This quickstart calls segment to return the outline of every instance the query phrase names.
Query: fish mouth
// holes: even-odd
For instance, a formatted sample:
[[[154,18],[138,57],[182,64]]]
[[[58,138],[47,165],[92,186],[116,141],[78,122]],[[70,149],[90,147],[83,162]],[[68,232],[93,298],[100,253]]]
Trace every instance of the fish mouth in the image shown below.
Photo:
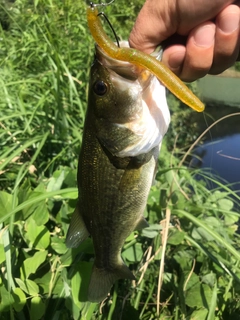
[[[108,70],[110,80],[114,87],[128,96],[130,101],[136,101],[139,107],[137,112],[131,115],[126,123],[116,119],[115,125],[120,129],[128,129],[135,137],[134,142],[131,143],[123,149],[118,151],[115,155],[119,157],[134,157],[148,152],[157,146],[160,146],[162,140],[167,130],[170,120],[170,116],[167,104],[166,97],[165,88],[153,74],[147,70],[127,62],[114,59],[105,54],[105,53],[100,47],[96,45],[96,59]],[[129,47],[128,41],[120,41],[120,47]],[[161,50],[156,51],[154,56],[157,58],[161,58]]]
[[[153,77],[152,73],[145,69],[141,67],[137,66],[125,61],[121,61],[110,57],[96,44],[96,57],[99,62],[105,67],[114,72],[118,75],[128,80],[133,81],[137,80],[142,84],[146,83],[149,79]],[[155,57],[156,59],[161,60],[162,55],[162,51],[161,47],[158,47],[151,55]],[[120,47],[130,48],[129,43],[128,41],[119,41]]]
[[[151,82],[155,77],[152,73],[144,68],[135,65],[125,61],[121,61],[110,57],[96,44],[95,58],[106,68],[107,68],[110,76],[111,82],[118,87],[122,91],[126,90],[130,85],[135,89],[131,90],[143,94],[143,92],[147,90]],[[162,56],[162,51],[159,46],[152,54],[155,58],[160,60]],[[130,48],[128,41],[119,41],[120,47]]]

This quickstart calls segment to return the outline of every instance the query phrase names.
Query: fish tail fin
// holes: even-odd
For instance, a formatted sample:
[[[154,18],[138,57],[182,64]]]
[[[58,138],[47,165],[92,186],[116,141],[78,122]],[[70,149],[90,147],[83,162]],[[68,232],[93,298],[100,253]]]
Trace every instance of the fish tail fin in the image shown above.
[[[128,279],[135,280],[134,276],[127,266],[123,263],[122,264],[115,267],[110,270],[105,269],[101,268],[97,268],[94,263],[88,291],[88,300],[92,302],[100,302],[104,299],[105,299],[115,281],[119,279]]]
[[[72,215],[70,225],[67,234],[66,240],[66,244],[68,248],[75,248],[79,246],[89,235],[89,233],[86,227],[81,214],[79,211],[78,207],[78,203],[73,214]]]

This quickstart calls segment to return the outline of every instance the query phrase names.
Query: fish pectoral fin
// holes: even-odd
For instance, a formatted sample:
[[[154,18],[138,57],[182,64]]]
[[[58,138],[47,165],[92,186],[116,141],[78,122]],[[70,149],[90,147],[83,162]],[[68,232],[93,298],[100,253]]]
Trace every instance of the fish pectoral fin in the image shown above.
[[[94,263],[88,291],[88,300],[92,302],[100,302],[104,299],[105,299],[115,281],[119,279],[126,279],[135,280],[134,276],[127,266],[123,263],[121,265],[115,266],[117,267],[110,270],[109,270],[102,268],[97,268]]]
[[[97,137],[101,144],[105,146],[109,152],[110,152],[114,155],[115,155],[129,146],[129,144],[133,144],[133,145],[138,142],[139,142],[139,138],[137,135],[133,134],[132,130],[129,129],[123,125],[120,125],[116,123],[112,123],[111,121],[104,119],[100,118],[96,123]]]
[[[66,244],[68,248],[75,248],[79,246],[89,235],[89,233],[83,220],[82,216],[79,211],[78,207],[78,203],[72,216],[71,220],[66,239]]]
[[[129,169],[127,168],[124,172],[121,178],[119,185],[119,190],[125,192],[128,190],[132,190],[131,191],[138,189],[138,185],[137,183],[139,180],[141,176],[142,171],[142,167],[138,168],[140,169]]]
[[[136,225],[135,230],[141,230],[145,228],[149,227],[149,225],[145,218],[142,216],[141,217],[138,221]]]
[[[145,154],[141,154],[137,156],[131,158],[123,174],[119,184],[119,190],[121,191],[132,190],[130,191],[135,190],[139,188],[138,183],[139,182],[142,174],[143,168],[143,166],[149,162],[152,158],[156,149],[157,148],[153,148],[149,153]]]

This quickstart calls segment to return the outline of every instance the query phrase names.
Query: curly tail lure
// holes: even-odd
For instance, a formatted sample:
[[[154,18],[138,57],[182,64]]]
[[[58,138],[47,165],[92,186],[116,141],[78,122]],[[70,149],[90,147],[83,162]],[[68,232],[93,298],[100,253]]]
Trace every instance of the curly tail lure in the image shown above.
[[[192,92],[171,70],[167,68],[164,64],[153,57],[136,49],[124,47],[120,48],[116,45],[113,42],[106,34],[102,26],[101,21],[99,17],[99,13],[97,9],[97,5],[90,3],[90,5],[87,9],[87,15],[88,25],[91,33],[95,41],[102,50],[109,56],[114,59],[128,62],[140,67],[147,69],[159,79],[164,86],[168,89],[178,98],[184,103],[196,111],[200,112],[204,111],[205,106]]]

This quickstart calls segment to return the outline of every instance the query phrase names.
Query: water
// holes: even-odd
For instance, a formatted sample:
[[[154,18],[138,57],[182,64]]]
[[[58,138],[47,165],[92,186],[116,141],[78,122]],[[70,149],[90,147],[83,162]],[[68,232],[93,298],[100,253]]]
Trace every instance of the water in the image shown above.
[[[231,189],[235,191],[240,197],[240,116],[235,115],[221,121],[212,128],[205,137],[205,138],[198,147],[196,147],[193,153],[193,156],[190,162],[190,167],[208,169],[206,172],[209,177],[216,179],[225,185],[230,186],[231,184]],[[200,133],[204,131],[213,122],[228,114],[239,112],[240,108],[230,107],[223,105],[211,105],[206,107],[206,112],[208,113],[207,120],[208,123],[205,122],[204,117],[198,114],[195,120],[199,123]],[[212,183],[208,183],[208,188],[212,189],[218,186]]]
[[[209,75],[201,79],[198,83],[198,88],[202,95],[203,100],[207,103],[210,103],[223,105],[224,104],[228,106],[239,106],[240,102],[240,96],[239,92],[240,84],[240,76],[239,78],[240,73],[238,73],[238,77],[225,77],[213,76]]]
[[[240,133],[231,135],[225,136],[221,138],[214,139],[211,141],[205,141],[203,145],[200,146],[195,149],[194,154],[199,158],[193,157],[190,164],[192,168],[193,167],[208,168],[208,175],[211,176],[217,177],[220,182],[231,185],[231,189],[237,191],[238,195],[240,195]],[[211,189],[217,186],[211,183],[209,186]]]

